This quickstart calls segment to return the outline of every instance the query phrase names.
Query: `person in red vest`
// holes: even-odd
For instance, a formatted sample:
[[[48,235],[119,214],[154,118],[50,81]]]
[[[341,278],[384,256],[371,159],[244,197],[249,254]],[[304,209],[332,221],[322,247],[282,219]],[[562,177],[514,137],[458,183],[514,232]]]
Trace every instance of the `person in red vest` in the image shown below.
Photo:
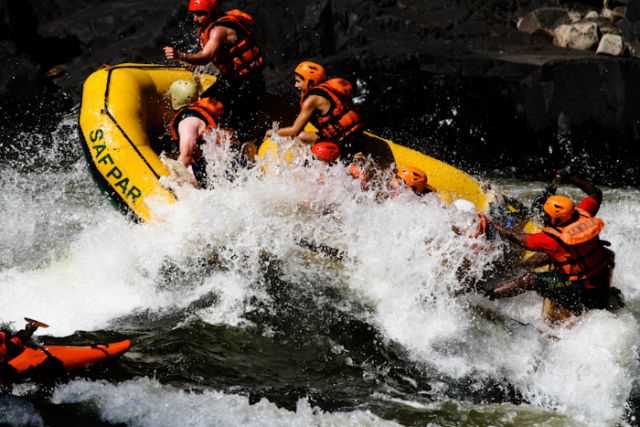
[[[177,80],[170,85],[169,93],[171,100],[171,105],[175,113],[169,125],[169,132],[172,140],[179,145],[179,154],[178,161],[186,168],[191,167],[196,181],[192,183],[196,186],[206,187],[206,162],[203,155],[202,150],[206,135],[211,135],[211,139],[216,138],[215,142],[225,137],[235,143],[233,132],[227,129],[221,129],[219,125],[224,109],[222,103],[211,98],[197,98],[197,86],[194,82],[186,80]]]
[[[193,14],[193,22],[198,27],[199,45],[200,50],[194,53],[183,52],[172,46],[163,47],[166,59],[183,61],[195,65],[214,65],[219,72],[218,80],[200,96],[214,98],[225,105],[227,122],[236,130],[243,141],[255,137],[255,115],[265,91],[264,79],[262,73],[264,66],[264,57],[256,42],[254,29],[255,21],[251,14],[235,9],[222,13],[219,0],[189,0],[188,11]]]
[[[360,145],[364,123],[359,113],[355,111],[352,99],[353,88],[350,82],[341,78],[327,79],[324,67],[314,62],[304,61],[297,65],[294,71],[295,81],[295,87],[300,94],[300,112],[292,125],[278,130],[277,135],[284,137],[296,137],[306,143],[314,144],[311,149],[315,156],[328,162],[334,161],[339,157],[349,160],[358,152],[362,151]],[[312,123],[317,130],[317,133],[304,131],[306,123]],[[326,157],[318,154],[327,153]],[[272,135],[270,130],[266,136]]]
[[[544,297],[575,315],[579,315],[586,310],[608,308],[612,291],[611,284],[611,279],[614,266],[614,253],[606,247],[611,244],[599,238],[604,226],[604,221],[596,216],[602,202],[602,191],[591,183],[581,178],[559,176],[577,186],[588,194],[576,206],[571,198],[563,195],[552,195],[544,202],[545,225],[541,232],[533,233],[523,233],[514,231],[495,223],[490,224],[501,235],[528,250],[545,254],[555,267],[553,271],[538,273],[529,273],[500,285],[492,291],[492,296],[496,297],[511,296],[527,290],[535,290]]]
[[[39,322],[31,320],[28,320],[24,329],[14,334],[7,330],[0,330],[0,365],[4,365],[17,356],[22,352],[27,342],[29,342],[30,338],[40,325],[44,325]]]

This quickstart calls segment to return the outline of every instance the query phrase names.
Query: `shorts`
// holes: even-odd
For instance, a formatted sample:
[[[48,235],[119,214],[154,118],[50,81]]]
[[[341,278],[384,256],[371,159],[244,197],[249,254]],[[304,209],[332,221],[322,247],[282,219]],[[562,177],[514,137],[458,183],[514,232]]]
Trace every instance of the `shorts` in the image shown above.
[[[260,112],[265,92],[265,82],[261,73],[243,79],[233,80],[222,77],[202,94],[200,98],[209,97],[222,101],[224,108],[224,112],[221,121],[221,127],[235,129],[241,142],[245,142],[258,139],[263,135],[268,125],[266,120]]]
[[[586,310],[593,309],[607,309],[609,305],[609,300],[610,288],[585,288],[581,282],[574,282],[569,280],[564,274],[555,271],[549,272],[535,273],[535,290],[542,296],[549,299],[575,313],[579,314]]]

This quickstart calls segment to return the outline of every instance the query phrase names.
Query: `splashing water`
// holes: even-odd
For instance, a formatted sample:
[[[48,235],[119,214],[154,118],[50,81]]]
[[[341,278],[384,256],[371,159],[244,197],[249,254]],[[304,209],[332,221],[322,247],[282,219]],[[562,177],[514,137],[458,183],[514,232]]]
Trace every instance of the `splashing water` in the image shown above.
[[[361,382],[377,391],[336,407],[348,413],[325,413],[297,394],[295,411],[281,409],[265,399],[252,406],[244,395],[257,392],[238,375],[225,390],[209,389],[205,380],[184,375],[174,386],[149,379],[155,369],[136,368],[136,378],[115,385],[93,380],[75,381],[57,387],[51,403],[92,402],[103,421],[133,425],[394,425],[381,419],[399,419],[408,406],[425,411],[407,418],[416,422],[440,414],[442,425],[449,415],[465,412],[466,395],[487,412],[495,409],[483,400],[514,401],[508,410],[520,416],[533,412],[552,425],[574,424],[605,425],[624,421],[637,372],[639,269],[634,261],[640,248],[640,193],[635,190],[607,190],[601,215],[607,222],[606,236],[618,254],[614,283],[626,295],[628,308],[618,313],[589,312],[575,327],[550,330],[540,321],[540,299],[532,294],[494,302],[464,291],[464,279],[480,279],[503,253],[501,243],[478,247],[478,241],[452,233],[452,225],[467,226],[473,215],[443,205],[435,194],[421,199],[408,192],[380,202],[373,193],[363,193],[341,166],[330,167],[308,158],[291,166],[268,164],[240,170],[232,180],[226,170],[233,159],[226,144],[207,149],[211,190],[196,190],[186,186],[178,188],[179,204],[153,207],[162,220],[145,226],[130,224],[100,196],[85,169],[78,145],[58,144],[40,155],[52,163],[61,149],[70,166],[22,171],[10,165],[1,166],[0,286],[0,321],[18,324],[25,314],[53,325],[46,333],[65,336],[78,330],[135,329],[140,322],[157,341],[172,330],[199,334],[201,325],[223,327],[225,331],[259,331],[260,337],[250,335],[255,345],[265,339],[275,347],[289,345],[295,331],[318,347],[326,341],[344,373],[357,370]],[[335,330],[347,320],[373,330],[374,350],[357,346]],[[399,347],[394,363],[404,372],[400,387],[389,373],[398,367],[377,364],[378,353],[392,353]],[[503,186],[508,193],[527,200],[540,186],[506,182]],[[130,358],[144,364],[162,357],[141,338],[142,354]],[[350,385],[334,386],[330,399],[350,394]],[[154,333],[153,319],[168,319],[168,328]],[[286,348],[304,360],[304,344]],[[484,415],[496,425],[510,425],[508,419]],[[317,379],[311,374],[289,389]],[[249,365],[243,368],[259,377],[259,369]],[[495,317],[480,315],[478,309],[496,313]],[[502,393],[486,391],[497,384]],[[180,336],[185,347],[191,338]],[[251,363],[262,363],[258,355]]]

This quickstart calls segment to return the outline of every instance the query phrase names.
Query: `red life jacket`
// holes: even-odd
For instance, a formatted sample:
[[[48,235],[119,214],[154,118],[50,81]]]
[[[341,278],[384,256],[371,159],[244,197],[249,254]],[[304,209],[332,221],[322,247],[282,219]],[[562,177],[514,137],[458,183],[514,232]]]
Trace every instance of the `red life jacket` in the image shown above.
[[[237,40],[220,58],[215,64],[222,74],[222,75],[237,78],[245,77],[257,71],[260,71],[264,65],[264,59],[260,49],[255,42],[253,28],[255,21],[251,15],[238,9],[234,9],[226,12],[223,16],[207,26],[204,30],[199,29],[199,38],[201,47],[205,46],[209,40],[211,30],[216,26],[223,26],[231,29],[235,31],[237,36]]]
[[[364,124],[360,115],[353,109],[352,94],[352,85],[347,80],[339,78],[334,78],[312,88],[306,95],[303,100],[312,95],[316,95],[321,96],[329,100],[331,104],[329,111],[325,115],[314,114],[311,119],[312,124],[317,128],[321,139],[331,141],[339,144],[344,141],[347,137],[363,129]]]
[[[175,141],[179,141],[178,127],[179,123],[187,112],[194,114],[206,123],[208,129],[218,128],[217,119],[218,121],[223,112],[223,104],[220,102],[211,98],[201,98],[184,107],[177,111],[170,123],[169,128],[171,138]]]
[[[578,218],[573,222],[567,225],[559,227],[544,227],[543,232],[556,240],[564,250],[560,253],[549,254],[559,271],[566,275],[571,282],[582,282],[586,288],[596,288],[609,287],[610,274],[613,267],[613,252],[606,248],[598,237],[604,227],[604,222],[600,218],[594,217],[584,210],[577,208]]]
[[[10,347],[13,347],[12,353],[19,353],[23,349],[24,345],[21,339],[17,336],[12,336],[8,333],[4,331],[0,331],[0,363],[8,362],[10,357]]]

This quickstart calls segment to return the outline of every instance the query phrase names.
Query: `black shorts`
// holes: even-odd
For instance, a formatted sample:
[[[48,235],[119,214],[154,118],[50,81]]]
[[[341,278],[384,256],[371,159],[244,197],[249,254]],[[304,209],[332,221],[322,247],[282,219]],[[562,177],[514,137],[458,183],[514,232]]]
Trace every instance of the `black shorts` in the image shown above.
[[[535,289],[540,295],[553,301],[577,314],[590,309],[607,309],[609,305],[610,288],[586,288],[579,282],[573,282],[569,280],[566,275],[553,271],[551,272],[535,273],[536,280]]]
[[[268,126],[266,120],[260,112],[264,101],[265,89],[265,82],[261,72],[252,76],[241,79],[230,79],[220,76],[217,81],[201,95],[201,98],[210,97],[220,101],[224,106],[224,112],[220,121],[221,127],[235,129],[241,142],[245,142],[256,139],[263,135]]]

